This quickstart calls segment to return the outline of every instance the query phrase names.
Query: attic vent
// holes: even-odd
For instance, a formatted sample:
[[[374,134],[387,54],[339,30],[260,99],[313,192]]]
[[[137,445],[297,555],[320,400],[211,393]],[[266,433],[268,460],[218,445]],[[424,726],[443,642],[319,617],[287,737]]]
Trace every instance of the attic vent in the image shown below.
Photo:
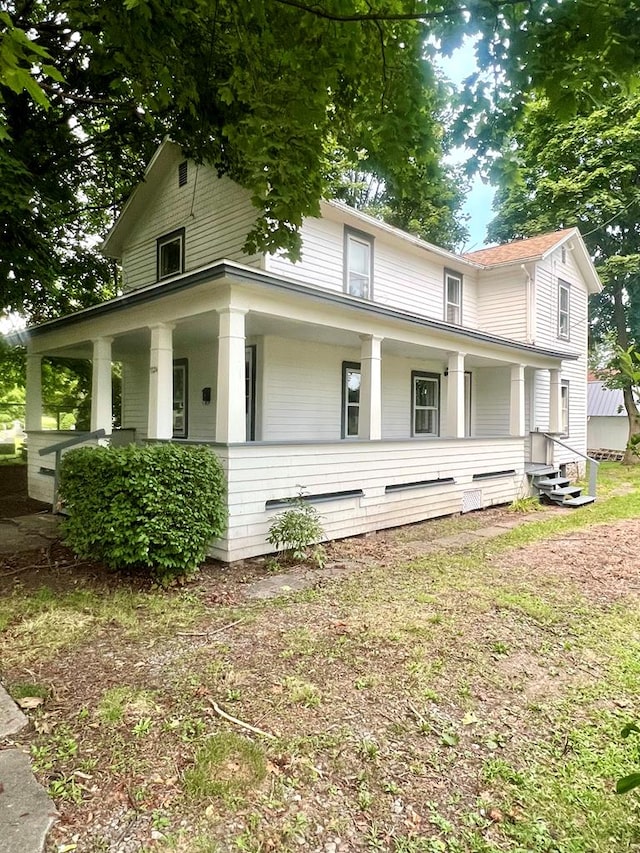
[[[188,164],[186,160],[179,164],[178,171],[178,179],[179,187],[185,186],[187,182]]]

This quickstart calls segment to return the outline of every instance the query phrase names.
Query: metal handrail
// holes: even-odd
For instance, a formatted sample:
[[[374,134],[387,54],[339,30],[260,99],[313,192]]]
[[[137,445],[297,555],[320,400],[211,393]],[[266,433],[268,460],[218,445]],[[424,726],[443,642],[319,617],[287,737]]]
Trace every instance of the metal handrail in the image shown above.
[[[55,452],[54,481],[52,507],[52,512],[56,514],[57,508],[59,472],[59,468],[62,451],[83,443],[89,440],[103,438],[106,434],[104,427],[90,432],[84,432],[66,440],[44,448],[39,450],[39,455],[44,456]]]
[[[597,471],[600,463],[595,459],[567,444],[551,434],[547,433],[543,433],[544,437],[552,441],[573,453],[586,460],[588,464],[589,484],[589,494],[596,497]]]
[[[42,456],[47,455],[50,453],[56,453],[95,438],[103,438],[106,434],[105,429],[101,428],[91,432],[84,432],[64,441],[39,450],[39,455]]]

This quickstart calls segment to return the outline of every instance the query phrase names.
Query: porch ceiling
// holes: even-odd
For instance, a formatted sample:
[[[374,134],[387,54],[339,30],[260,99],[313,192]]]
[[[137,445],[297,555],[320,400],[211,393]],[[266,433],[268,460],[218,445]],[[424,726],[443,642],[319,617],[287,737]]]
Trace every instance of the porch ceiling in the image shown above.
[[[246,316],[246,335],[248,339],[270,336],[334,346],[359,349],[361,344],[360,336],[356,332],[331,326],[301,322],[287,318],[250,311]],[[219,320],[217,311],[208,311],[176,322],[173,334],[174,348],[179,351],[211,343],[218,336]],[[423,345],[388,337],[383,338],[382,353],[399,357],[446,362],[451,349],[435,345],[429,341],[429,334],[425,332]],[[126,361],[148,353],[150,345],[150,330],[144,327],[116,335],[113,340],[112,355],[114,361]],[[92,359],[92,340],[87,340],[79,345],[48,350],[48,354],[71,358]],[[510,359],[507,353],[503,358],[466,354],[465,365],[471,367],[503,366],[510,361],[518,361],[515,351]]]

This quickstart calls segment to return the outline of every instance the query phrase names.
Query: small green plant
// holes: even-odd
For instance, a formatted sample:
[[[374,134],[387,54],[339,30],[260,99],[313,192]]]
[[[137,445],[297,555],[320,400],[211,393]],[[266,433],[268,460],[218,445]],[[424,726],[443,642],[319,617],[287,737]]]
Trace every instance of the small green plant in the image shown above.
[[[529,496],[527,497],[521,497],[516,499],[509,505],[508,510],[515,513],[527,513],[542,510],[542,506],[538,497],[536,496]]]
[[[144,717],[139,720],[135,724],[132,729],[132,733],[137,737],[143,737],[149,734],[151,730],[153,723],[150,717]]]
[[[619,779],[616,784],[616,792],[620,794],[622,793],[626,793],[640,786],[640,772],[634,772]],[[634,723],[629,723],[622,729],[622,737],[627,738],[632,734],[640,734],[640,727]],[[640,755],[640,750],[638,750],[638,754]]]
[[[283,679],[283,686],[286,690],[288,699],[291,704],[299,704],[305,707],[311,708],[316,707],[321,704],[322,698],[320,691],[315,685],[302,679],[291,676]]]
[[[290,508],[279,514],[273,519],[266,538],[268,543],[272,545],[278,550],[282,550],[289,561],[300,561],[309,557],[308,548],[319,541],[325,535],[320,521],[320,517],[316,509],[305,500],[304,493],[301,489],[297,497],[290,500]],[[324,563],[322,554],[319,559],[315,558],[319,566]]]

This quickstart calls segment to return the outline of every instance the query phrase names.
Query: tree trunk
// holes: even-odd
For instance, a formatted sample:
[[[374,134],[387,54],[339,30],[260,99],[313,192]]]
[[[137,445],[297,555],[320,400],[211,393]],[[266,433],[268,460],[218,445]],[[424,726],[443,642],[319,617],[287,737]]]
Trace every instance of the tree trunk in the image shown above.
[[[640,412],[635,401],[633,394],[632,387],[628,386],[623,389],[624,401],[629,423],[629,436],[623,459],[623,464],[627,465],[640,464]]]

